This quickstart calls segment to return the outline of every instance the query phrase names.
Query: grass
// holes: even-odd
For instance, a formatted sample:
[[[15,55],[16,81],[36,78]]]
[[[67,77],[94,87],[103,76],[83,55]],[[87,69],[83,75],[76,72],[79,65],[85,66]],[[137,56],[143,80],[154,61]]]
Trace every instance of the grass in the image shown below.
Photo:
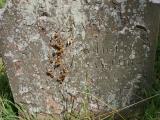
[[[5,72],[4,65],[2,62],[2,60],[0,57],[0,84],[1,82],[0,87],[0,96],[2,96],[8,99],[9,100],[14,100],[11,98],[13,98],[11,93],[10,86],[9,85],[7,76]]]
[[[158,97],[152,99],[152,100],[148,102],[144,109],[145,109],[145,113],[144,114],[143,120],[160,120],[160,96],[156,96]],[[150,96],[157,94],[160,94],[160,36],[159,38],[156,54],[155,70],[156,79],[152,86],[152,89],[148,90],[146,90],[145,94],[147,97]]]
[[[6,1],[7,0],[0,0],[0,7],[1,9],[4,5]]]
[[[2,61],[0,58],[0,84],[1,82],[0,87],[0,120],[10,120],[9,118],[17,113],[16,112],[16,111],[14,107],[11,103],[14,103],[10,88],[8,81],[8,80],[7,76],[5,72],[4,65],[3,66]]]

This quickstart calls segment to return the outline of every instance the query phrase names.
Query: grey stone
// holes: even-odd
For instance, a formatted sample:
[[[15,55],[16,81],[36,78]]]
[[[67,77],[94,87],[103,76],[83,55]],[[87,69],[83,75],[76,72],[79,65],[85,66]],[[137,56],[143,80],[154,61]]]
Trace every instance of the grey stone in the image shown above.
[[[136,99],[135,92],[143,87],[149,86],[153,79],[153,68],[156,44],[156,39],[158,34],[159,16],[158,6],[150,3],[145,0],[124,0],[120,1],[96,0],[91,1],[89,0],[35,0],[9,0],[1,20],[0,31],[0,41],[1,49],[4,61],[7,67],[7,72],[15,101],[27,106],[28,110],[32,113],[57,114],[61,114],[72,109],[77,110],[78,111],[83,102],[84,98],[89,95],[88,100],[90,109],[95,112],[107,111],[122,108],[132,103]]]

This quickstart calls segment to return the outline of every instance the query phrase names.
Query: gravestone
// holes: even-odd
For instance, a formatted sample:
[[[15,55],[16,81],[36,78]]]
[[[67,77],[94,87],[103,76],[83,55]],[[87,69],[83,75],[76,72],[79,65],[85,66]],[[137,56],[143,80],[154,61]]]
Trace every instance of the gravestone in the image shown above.
[[[20,103],[26,106],[29,112],[42,114],[46,115],[51,114],[55,114],[60,115],[67,111],[75,110],[76,111],[80,111],[80,107],[86,98],[87,96],[88,108],[94,112],[110,111],[116,109],[125,107],[133,103],[137,98],[137,92],[136,91],[148,86],[153,82],[153,69],[157,34],[158,36],[159,15],[158,6],[151,3],[146,0],[8,0],[6,8],[1,16],[0,35],[1,35],[0,42],[3,59],[6,65],[8,77],[13,94],[15,102]]]

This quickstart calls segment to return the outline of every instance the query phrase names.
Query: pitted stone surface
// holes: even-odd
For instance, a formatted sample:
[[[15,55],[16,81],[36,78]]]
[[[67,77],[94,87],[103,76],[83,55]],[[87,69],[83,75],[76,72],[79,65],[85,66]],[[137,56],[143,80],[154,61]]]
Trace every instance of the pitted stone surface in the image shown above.
[[[78,110],[78,107],[82,104],[86,91],[90,93],[89,102],[89,108],[95,112],[109,110],[116,108],[122,108],[131,103],[132,98],[135,98],[134,93],[140,87],[138,83],[149,84],[152,77],[156,38],[157,36],[159,17],[159,12],[156,13],[157,7],[153,7],[147,0],[66,0],[9,0],[5,11],[1,20],[0,32],[1,38],[0,44],[2,45],[1,50],[3,54],[3,58],[6,64],[9,79],[14,98],[17,103],[22,103],[27,106],[28,110],[33,113],[60,114],[73,109]],[[55,47],[50,47],[50,42],[57,32],[61,38],[61,43],[65,44],[59,51]],[[62,83],[57,82],[57,78],[62,74],[61,66],[66,67],[68,71]],[[54,57],[54,53],[57,55],[62,49],[60,67],[56,69],[54,67],[57,61],[58,57]],[[107,106],[93,97],[95,96],[111,106]],[[55,77],[53,77],[47,73],[47,69],[51,70]],[[49,56],[51,53],[53,63],[49,60]],[[57,41],[53,40],[53,44],[55,45]]]

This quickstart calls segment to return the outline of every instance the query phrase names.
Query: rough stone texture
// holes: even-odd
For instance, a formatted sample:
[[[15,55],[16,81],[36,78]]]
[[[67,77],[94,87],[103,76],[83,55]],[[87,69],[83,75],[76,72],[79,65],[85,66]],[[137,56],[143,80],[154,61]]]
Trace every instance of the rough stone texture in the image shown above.
[[[152,80],[153,66],[155,53],[156,39],[158,32],[159,19],[158,6],[152,4],[145,0],[8,0],[6,9],[1,18],[0,34],[1,36],[0,43],[4,61],[6,63],[8,75],[15,102],[25,104],[31,113],[58,114],[74,109],[78,111],[83,101],[89,93],[89,108],[94,112],[110,110],[117,108],[122,108],[132,103],[137,97],[135,91],[143,85],[144,87],[150,84]],[[59,43],[61,48],[55,47]],[[99,100],[105,101],[105,104]]]

